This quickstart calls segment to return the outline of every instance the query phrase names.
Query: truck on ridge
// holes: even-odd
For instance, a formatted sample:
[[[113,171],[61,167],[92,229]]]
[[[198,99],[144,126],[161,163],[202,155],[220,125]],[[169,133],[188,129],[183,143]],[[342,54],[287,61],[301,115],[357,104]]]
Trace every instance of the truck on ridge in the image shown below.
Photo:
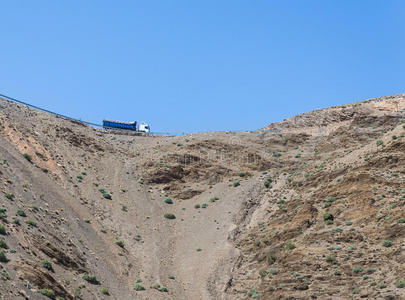
[[[111,129],[126,130],[140,132],[146,133],[150,133],[150,129],[149,125],[143,122],[141,122],[137,128],[137,123],[136,121],[132,122],[125,122],[112,120],[104,119],[103,122],[103,128],[106,129]]]

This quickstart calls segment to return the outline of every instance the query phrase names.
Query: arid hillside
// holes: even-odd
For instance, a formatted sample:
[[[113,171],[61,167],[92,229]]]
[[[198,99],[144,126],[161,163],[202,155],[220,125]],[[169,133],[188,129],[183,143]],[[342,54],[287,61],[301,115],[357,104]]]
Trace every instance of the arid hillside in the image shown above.
[[[0,299],[185,299],[405,299],[405,111],[405,95],[394,95],[305,113],[252,132],[213,132],[173,136],[145,136],[94,128],[0,99],[0,295]]]

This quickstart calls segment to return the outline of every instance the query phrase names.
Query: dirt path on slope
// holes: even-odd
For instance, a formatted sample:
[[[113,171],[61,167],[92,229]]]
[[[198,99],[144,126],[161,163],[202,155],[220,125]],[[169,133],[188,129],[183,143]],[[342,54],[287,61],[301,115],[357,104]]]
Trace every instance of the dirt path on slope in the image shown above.
[[[233,265],[239,254],[228,238],[230,234],[235,228],[236,216],[253,190],[258,188],[256,180],[254,179],[241,182],[241,186],[234,188],[228,183],[220,183],[198,196],[183,203],[184,210],[180,210],[173,243],[173,263],[172,268],[184,291],[184,297],[175,299],[225,299],[224,292],[227,283],[230,279]],[[207,203],[207,208],[195,209],[193,205]],[[219,197],[218,201],[212,202],[208,201],[214,197]]]

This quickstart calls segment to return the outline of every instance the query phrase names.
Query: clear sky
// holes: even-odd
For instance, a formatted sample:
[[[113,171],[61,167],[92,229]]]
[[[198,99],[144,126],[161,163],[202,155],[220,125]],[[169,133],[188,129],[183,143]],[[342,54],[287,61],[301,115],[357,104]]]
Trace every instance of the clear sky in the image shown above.
[[[221,130],[247,130],[256,129],[299,113],[319,108],[381,96],[405,92],[405,0],[335,0],[259,1],[223,0],[65,1],[24,1],[0,1],[0,67],[0,93],[5,94],[60,113],[98,123],[104,118],[131,121],[135,120],[149,123],[153,131],[182,132]]]

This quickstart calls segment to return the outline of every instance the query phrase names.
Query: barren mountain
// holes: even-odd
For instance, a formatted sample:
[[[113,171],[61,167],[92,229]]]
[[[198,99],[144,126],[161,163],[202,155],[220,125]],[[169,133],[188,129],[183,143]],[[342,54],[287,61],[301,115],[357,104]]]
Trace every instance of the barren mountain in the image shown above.
[[[94,128],[1,99],[0,110],[0,299],[262,299],[405,299],[405,213],[405,95],[401,94],[308,112],[252,132],[213,132],[173,136],[142,136],[131,133]]]

